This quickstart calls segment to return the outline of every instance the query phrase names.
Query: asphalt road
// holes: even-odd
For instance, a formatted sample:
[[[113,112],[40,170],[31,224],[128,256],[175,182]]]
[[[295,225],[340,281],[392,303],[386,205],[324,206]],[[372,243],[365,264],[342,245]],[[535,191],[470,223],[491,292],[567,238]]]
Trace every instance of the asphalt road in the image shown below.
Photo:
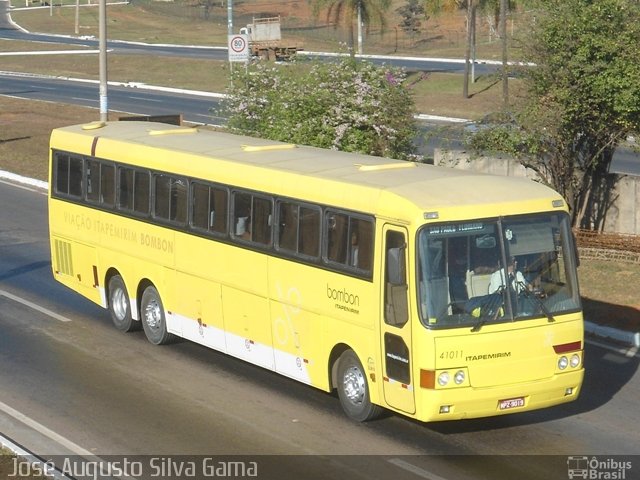
[[[0,191],[0,311],[0,433],[43,455],[65,454],[124,455],[238,455],[262,465],[263,478],[337,478],[452,479],[566,478],[567,456],[592,455],[603,457],[640,454],[639,412],[636,401],[640,394],[639,358],[590,343],[586,346],[586,379],[581,397],[574,403],[550,409],[495,418],[425,425],[394,415],[361,426],[345,418],[335,397],[187,341],[159,348],[148,343],[141,331],[124,335],[111,326],[108,313],[51,279],[45,194],[1,182]],[[640,472],[640,457],[636,457],[636,472]]]
[[[109,111],[145,115],[165,115],[183,113],[186,121],[207,124],[223,124],[225,119],[218,116],[214,110],[219,106],[219,96],[191,94],[138,88],[134,86],[120,86],[110,85],[108,91]],[[0,73],[0,95],[19,98],[64,103],[99,108],[99,86],[97,82],[67,80],[58,78]]]

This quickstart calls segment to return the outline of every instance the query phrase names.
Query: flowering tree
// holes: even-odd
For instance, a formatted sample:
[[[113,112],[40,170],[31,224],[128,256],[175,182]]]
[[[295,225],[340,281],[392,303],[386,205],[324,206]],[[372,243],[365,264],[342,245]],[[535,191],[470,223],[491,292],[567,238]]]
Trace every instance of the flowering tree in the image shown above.
[[[376,66],[370,63],[345,58],[337,62],[303,62],[286,68],[260,61],[245,69],[237,69],[232,75],[232,86],[224,103],[230,128],[240,133],[287,142],[402,159],[414,159],[416,127],[413,117],[414,103],[410,93],[404,85],[405,75],[401,70]]]

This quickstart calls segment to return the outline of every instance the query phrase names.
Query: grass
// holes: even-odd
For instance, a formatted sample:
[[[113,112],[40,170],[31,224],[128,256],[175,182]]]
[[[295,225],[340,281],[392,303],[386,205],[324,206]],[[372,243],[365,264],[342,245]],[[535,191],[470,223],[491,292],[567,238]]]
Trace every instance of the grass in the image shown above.
[[[9,478],[17,480],[32,480],[49,478],[35,473],[37,469],[33,468],[31,474],[27,476],[19,475],[21,474],[13,475],[15,467],[14,463],[16,456],[9,450],[4,448],[0,448],[0,478]],[[29,469],[25,466],[22,470],[23,473],[28,473]]]
[[[87,122],[98,119],[98,112],[87,108],[77,107],[46,102],[21,100],[5,97],[0,97],[0,169],[41,180],[47,180],[48,141],[51,129],[68,124]]]

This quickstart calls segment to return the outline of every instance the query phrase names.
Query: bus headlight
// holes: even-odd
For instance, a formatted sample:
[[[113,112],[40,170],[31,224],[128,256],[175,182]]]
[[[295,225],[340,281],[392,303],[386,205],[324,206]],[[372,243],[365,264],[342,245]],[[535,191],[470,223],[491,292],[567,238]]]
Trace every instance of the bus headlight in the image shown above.
[[[460,367],[453,369],[432,370],[420,369],[420,384],[421,388],[431,389],[450,388],[469,387],[470,385],[469,370],[465,367]]]
[[[569,363],[572,368],[575,368],[579,366],[581,362],[581,360],[580,355],[576,354],[572,354],[571,358]]]
[[[558,363],[558,368],[561,370],[565,370],[567,367],[569,363],[569,362],[566,356],[563,356],[559,358]]]
[[[443,371],[445,372],[441,372],[438,376],[438,383],[439,385],[444,387],[445,386],[449,383],[450,379],[450,375],[448,371]]]

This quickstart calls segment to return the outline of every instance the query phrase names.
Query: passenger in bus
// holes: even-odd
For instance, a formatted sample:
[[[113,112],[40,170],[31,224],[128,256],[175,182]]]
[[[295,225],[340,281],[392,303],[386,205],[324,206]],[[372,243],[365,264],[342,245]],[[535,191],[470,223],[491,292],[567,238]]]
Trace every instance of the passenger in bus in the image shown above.
[[[250,217],[246,217],[238,217],[236,221],[236,229],[235,234],[236,236],[245,240],[251,240],[251,228]]]
[[[517,259],[513,256],[508,259],[507,272],[510,286],[517,294],[521,293],[524,289],[531,290],[531,285],[526,280],[522,272],[517,270]],[[504,288],[506,284],[504,276],[504,268],[499,267],[491,276],[488,293],[491,294],[496,292],[502,288]]]
[[[349,265],[353,267],[358,267],[359,242],[357,229],[352,232],[351,239],[350,254]]]

